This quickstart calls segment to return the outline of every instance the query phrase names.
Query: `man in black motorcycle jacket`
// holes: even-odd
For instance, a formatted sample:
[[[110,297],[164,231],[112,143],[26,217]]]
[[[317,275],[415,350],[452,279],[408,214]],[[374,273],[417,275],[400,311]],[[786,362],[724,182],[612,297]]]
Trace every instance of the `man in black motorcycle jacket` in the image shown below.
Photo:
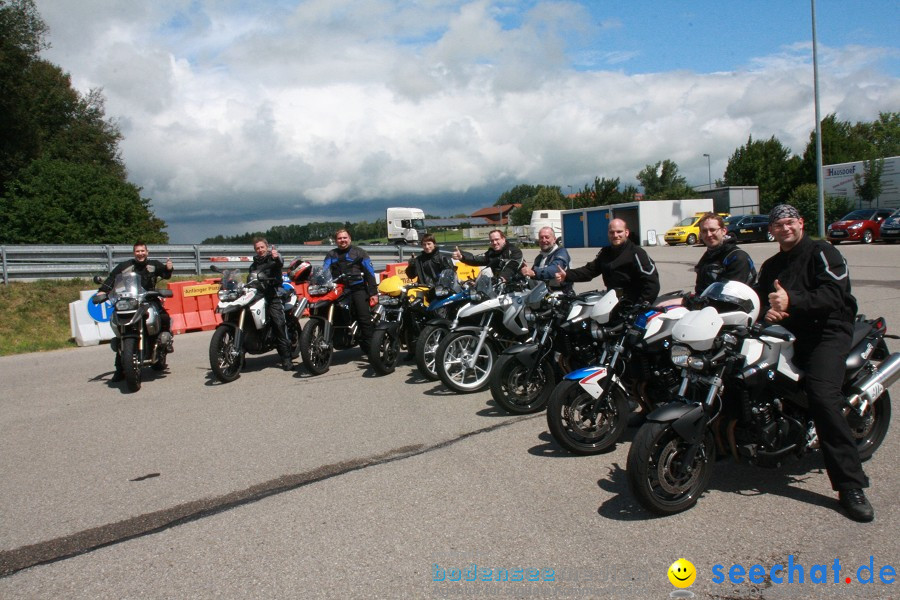
[[[498,229],[490,231],[489,236],[490,247],[485,253],[476,256],[469,252],[461,252],[457,246],[453,255],[454,259],[471,266],[486,266],[490,268],[495,278],[508,281],[518,273],[523,261],[522,251],[512,243],[508,242],[503,232]]]
[[[436,284],[441,272],[446,269],[453,269],[454,265],[450,256],[441,252],[437,247],[435,237],[431,234],[426,234],[421,241],[422,252],[409,261],[405,273],[408,278],[416,278],[419,284],[432,287]]]
[[[169,279],[173,272],[173,263],[169,257],[164,264],[160,261],[148,258],[149,254],[146,242],[138,241],[133,244],[134,258],[119,263],[100,286],[98,292],[107,294],[112,291],[116,276],[120,274],[133,272],[139,275],[142,287],[146,290],[154,290],[158,279]],[[160,319],[160,340],[166,344],[168,353],[174,352],[171,330],[171,319],[159,298],[149,299],[157,309]],[[124,377],[120,362],[120,357],[117,351],[115,362],[115,372],[111,381],[121,381]]]
[[[770,213],[770,230],[779,244],[781,250],[763,263],[756,289],[761,301],[761,312],[768,323],[778,323],[795,335],[794,364],[804,371],[803,383],[830,481],[834,490],[838,491],[840,504],[852,519],[865,522],[874,519],[874,511],[862,490],[870,484],[863,470],[856,443],[850,427],[842,413],[843,397],[841,392],[857,308],[856,300],[852,295],[847,264],[839,251],[826,241],[815,241],[804,235],[802,217],[796,208],[786,203],[774,207]]]
[[[622,219],[612,219],[608,227],[608,235],[611,246],[605,247],[599,252],[594,260],[579,268],[564,270],[560,268],[555,276],[560,283],[567,281],[574,282],[589,281],[601,274],[605,286],[609,289],[615,289],[620,297],[632,302],[654,302],[660,290],[659,274],[654,263],[643,249],[629,239],[630,232]]]
[[[755,284],[757,273],[752,260],[746,252],[738,247],[736,240],[726,237],[727,231],[724,221],[721,216],[710,211],[702,217],[698,225],[700,230],[700,238],[707,249],[695,267],[696,277],[695,293],[700,294],[710,285],[718,281],[737,281],[751,286]]]
[[[352,245],[352,240],[348,230],[342,229],[335,232],[337,247],[327,253],[324,262],[324,268],[329,269],[335,279],[344,275],[344,283],[350,287],[353,310],[360,329],[359,345],[365,355],[367,355],[373,333],[371,310],[378,302],[377,288],[374,269],[370,257],[363,249]]]
[[[259,288],[263,293],[266,303],[266,313],[276,339],[276,345],[283,370],[291,371],[293,367],[289,337],[287,331],[285,314],[281,291],[282,287],[284,260],[273,245],[270,250],[267,240],[263,238],[254,238],[254,250],[255,254],[249,270],[250,280],[255,275],[259,282]]]

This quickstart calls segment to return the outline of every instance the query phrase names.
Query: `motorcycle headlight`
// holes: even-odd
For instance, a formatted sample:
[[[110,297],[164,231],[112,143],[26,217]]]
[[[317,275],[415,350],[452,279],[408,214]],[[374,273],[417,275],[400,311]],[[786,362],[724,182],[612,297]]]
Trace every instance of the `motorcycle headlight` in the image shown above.
[[[435,288],[435,293],[436,297],[444,297],[450,295],[451,291],[451,290],[442,286],[439,286]]]
[[[218,297],[220,301],[226,302],[230,302],[236,300],[239,296],[238,290],[225,290],[223,289],[218,291]]]
[[[308,293],[313,296],[318,296],[325,295],[329,292],[331,288],[327,286],[308,286]]]
[[[671,349],[671,360],[676,367],[683,368],[688,367],[688,362],[691,357],[690,349],[688,347],[680,345],[673,345]]]
[[[379,296],[379,304],[386,306],[398,306],[400,303],[400,297],[396,297],[381,295],[383,296]]]
[[[117,300],[115,304],[115,311],[132,311],[137,309],[138,305],[138,300],[135,298],[122,298]]]

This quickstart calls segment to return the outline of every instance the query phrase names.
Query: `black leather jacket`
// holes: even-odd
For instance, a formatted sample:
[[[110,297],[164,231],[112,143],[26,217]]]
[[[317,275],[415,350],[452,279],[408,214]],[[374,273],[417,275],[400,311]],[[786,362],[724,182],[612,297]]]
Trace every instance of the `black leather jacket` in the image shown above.
[[[591,280],[601,274],[605,286],[609,289],[616,289],[621,296],[633,302],[653,302],[657,297],[660,287],[658,269],[644,250],[627,239],[620,247],[611,246],[605,247],[599,252],[594,260],[579,268],[569,269],[566,273],[566,281],[578,282]]]
[[[141,286],[146,290],[154,290],[158,279],[168,279],[172,276],[172,271],[167,269],[164,263],[158,260],[148,259],[142,263],[133,258],[120,263],[112,270],[107,278],[100,286],[99,291],[104,292],[110,292],[114,283],[116,275],[123,273],[135,272],[139,275],[141,282]]]
[[[282,285],[282,274],[284,263],[283,259],[280,254],[276,259],[270,252],[262,257],[256,255],[253,259],[249,272],[251,274],[255,273],[260,279],[260,289],[267,294],[275,293]]]
[[[441,272],[446,269],[455,267],[450,256],[442,253],[439,249],[436,249],[430,254],[423,252],[417,255],[414,259],[410,261],[405,271],[406,276],[410,278],[417,278],[418,283],[428,286],[432,286],[436,284]]]
[[[751,286],[755,285],[757,273],[753,261],[745,251],[739,248],[736,242],[732,240],[726,240],[716,248],[708,248],[695,267],[696,277],[695,292],[700,295],[709,285],[718,281],[737,281]]]
[[[490,267],[495,277],[502,278],[508,281],[519,272],[523,261],[523,256],[522,251],[513,244],[507,241],[505,245],[500,251],[496,251],[490,248],[483,254],[476,256],[468,252],[461,252],[462,256],[461,262],[468,265],[477,266],[486,266]]]

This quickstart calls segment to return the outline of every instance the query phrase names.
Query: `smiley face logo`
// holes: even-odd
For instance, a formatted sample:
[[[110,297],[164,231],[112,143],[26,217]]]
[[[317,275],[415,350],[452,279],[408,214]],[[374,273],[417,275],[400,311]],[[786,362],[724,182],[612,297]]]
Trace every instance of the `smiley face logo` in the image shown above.
[[[673,586],[680,588],[686,588],[692,585],[696,578],[697,573],[693,564],[684,558],[680,558],[671,565],[667,572],[668,577]]]

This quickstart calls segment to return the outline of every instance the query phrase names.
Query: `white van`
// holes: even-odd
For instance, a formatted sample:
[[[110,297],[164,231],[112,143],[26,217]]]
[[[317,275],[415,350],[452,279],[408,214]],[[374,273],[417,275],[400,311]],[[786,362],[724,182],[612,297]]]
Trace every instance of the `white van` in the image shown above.
[[[562,219],[560,210],[555,210],[537,209],[532,212],[532,216],[530,226],[531,239],[536,242],[538,238],[538,234],[541,228],[546,227],[550,227],[554,230],[556,238],[562,237]]]

